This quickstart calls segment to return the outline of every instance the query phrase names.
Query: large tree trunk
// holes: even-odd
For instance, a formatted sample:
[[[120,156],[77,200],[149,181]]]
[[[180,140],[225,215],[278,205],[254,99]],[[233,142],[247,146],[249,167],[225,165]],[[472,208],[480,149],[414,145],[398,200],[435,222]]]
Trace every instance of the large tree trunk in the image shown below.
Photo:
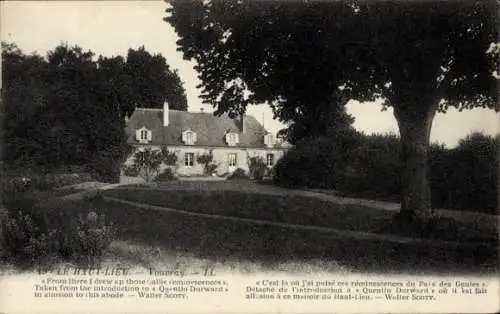
[[[407,106],[400,104],[394,108],[394,115],[398,122],[401,138],[401,151],[402,165],[401,178],[402,190],[401,209],[400,216],[406,220],[415,221],[413,220],[426,221],[434,215],[431,203],[431,193],[429,181],[428,153],[429,149],[430,135],[433,120],[437,106],[427,104],[414,104]]]

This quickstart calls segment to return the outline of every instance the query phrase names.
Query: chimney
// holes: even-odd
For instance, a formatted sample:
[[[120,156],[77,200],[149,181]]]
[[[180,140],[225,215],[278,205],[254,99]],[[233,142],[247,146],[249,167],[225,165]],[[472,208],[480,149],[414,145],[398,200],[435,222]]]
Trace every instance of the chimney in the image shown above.
[[[238,122],[240,130],[243,133],[241,134],[245,134],[245,125],[244,121],[245,119],[244,114],[241,114],[238,118]]]
[[[164,127],[169,125],[169,107],[168,102],[165,101],[163,107],[163,125]]]

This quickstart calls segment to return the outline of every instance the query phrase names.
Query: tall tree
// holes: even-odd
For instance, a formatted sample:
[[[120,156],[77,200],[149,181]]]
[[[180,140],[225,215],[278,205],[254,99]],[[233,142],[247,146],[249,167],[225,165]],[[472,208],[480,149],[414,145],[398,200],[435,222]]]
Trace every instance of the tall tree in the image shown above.
[[[8,164],[15,162],[21,162],[25,164],[33,157],[33,153],[38,152],[42,152],[43,150],[38,140],[40,136],[38,130],[42,122],[36,119],[40,111],[44,108],[50,93],[47,87],[48,69],[48,63],[40,56],[35,54],[31,55],[26,55],[14,44],[10,44],[2,42],[2,99],[3,123],[4,141],[3,160]]]
[[[170,108],[173,109],[187,111],[187,98],[183,84],[178,74],[177,70],[172,71],[167,63],[166,58],[159,54],[152,55],[142,47],[136,50],[129,49],[123,70],[124,80],[122,81],[129,91],[127,100],[124,104],[128,110],[135,108],[134,106],[160,108],[163,106],[164,101],[168,101]]]
[[[25,166],[30,163],[48,169],[64,164],[83,164],[94,163],[97,155],[103,160],[115,159],[123,148],[123,117],[132,112],[137,104],[149,107],[159,107],[167,99],[173,109],[186,110],[187,104],[185,92],[177,72],[170,70],[164,57],[150,54],[142,48],[128,51],[127,59],[121,56],[95,58],[93,51],[85,51],[80,47],[61,44],[48,52],[45,58],[36,54],[26,55],[14,44],[2,43],[2,72],[3,78],[2,99],[5,104],[5,142],[4,159],[7,163]]]
[[[446,111],[449,106],[466,109],[478,106],[499,109],[496,77],[491,73],[498,68],[498,48],[494,45],[498,40],[498,8],[495,1],[471,1],[453,0],[434,2],[425,0],[403,1],[392,0],[310,1],[251,1],[247,0],[231,1],[171,0],[166,20],[174,27],[180,38],[178,44],[185,57],[197,61],[205,101],[217,106],[218,112],[238,113],[244,111],[247,105],[267,102],[274,110],[276,115],[285,120],[297,110],[297,99],[310,98],[304,105],[312,108],[332,104],[328,100],[339,95],[363,101],[384,97],[386,106],[392,106],[400,129],[402,149],[402,216],[408,219],[426,220],[432,214],[428,176],[428,151],[431,126],[436,110]]]

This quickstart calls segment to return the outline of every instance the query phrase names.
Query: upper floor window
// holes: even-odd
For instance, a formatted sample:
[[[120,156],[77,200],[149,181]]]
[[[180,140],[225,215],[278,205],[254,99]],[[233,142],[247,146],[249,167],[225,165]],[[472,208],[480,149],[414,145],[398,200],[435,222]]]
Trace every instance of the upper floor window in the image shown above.
[[[152,131],[147,129],[146,127],[142,127],[142,128],[136,130],[136,140],[140,142],[141,143],[147,143],[152,140]]]
[[[268,167],[272,167],[274,164],[274,154],[269,153],[269,154],[266,155],[266,164]]]
[[[183,142],[188,145],[193,145],[196,141],[196,133],[190,130],[188,130],[183,132],[182,137]]]
[[[226,143],[230,146],[234,146],[239,142],[238,135],[237,133],[233,132],[229,132],[225,134]]]
[[[264,135],[264,144],[268,147],[270,147],[274,145],[275,144],[273,135],[269,133],[269,134]]]

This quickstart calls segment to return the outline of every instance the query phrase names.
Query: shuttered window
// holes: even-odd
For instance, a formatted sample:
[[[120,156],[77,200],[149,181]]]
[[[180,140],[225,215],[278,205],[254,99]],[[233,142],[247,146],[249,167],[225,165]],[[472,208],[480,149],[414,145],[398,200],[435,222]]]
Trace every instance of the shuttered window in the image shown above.
[[[189,167],[194,165],[194,153],[185,153],[184,158],[184,162],[185,166]]]

